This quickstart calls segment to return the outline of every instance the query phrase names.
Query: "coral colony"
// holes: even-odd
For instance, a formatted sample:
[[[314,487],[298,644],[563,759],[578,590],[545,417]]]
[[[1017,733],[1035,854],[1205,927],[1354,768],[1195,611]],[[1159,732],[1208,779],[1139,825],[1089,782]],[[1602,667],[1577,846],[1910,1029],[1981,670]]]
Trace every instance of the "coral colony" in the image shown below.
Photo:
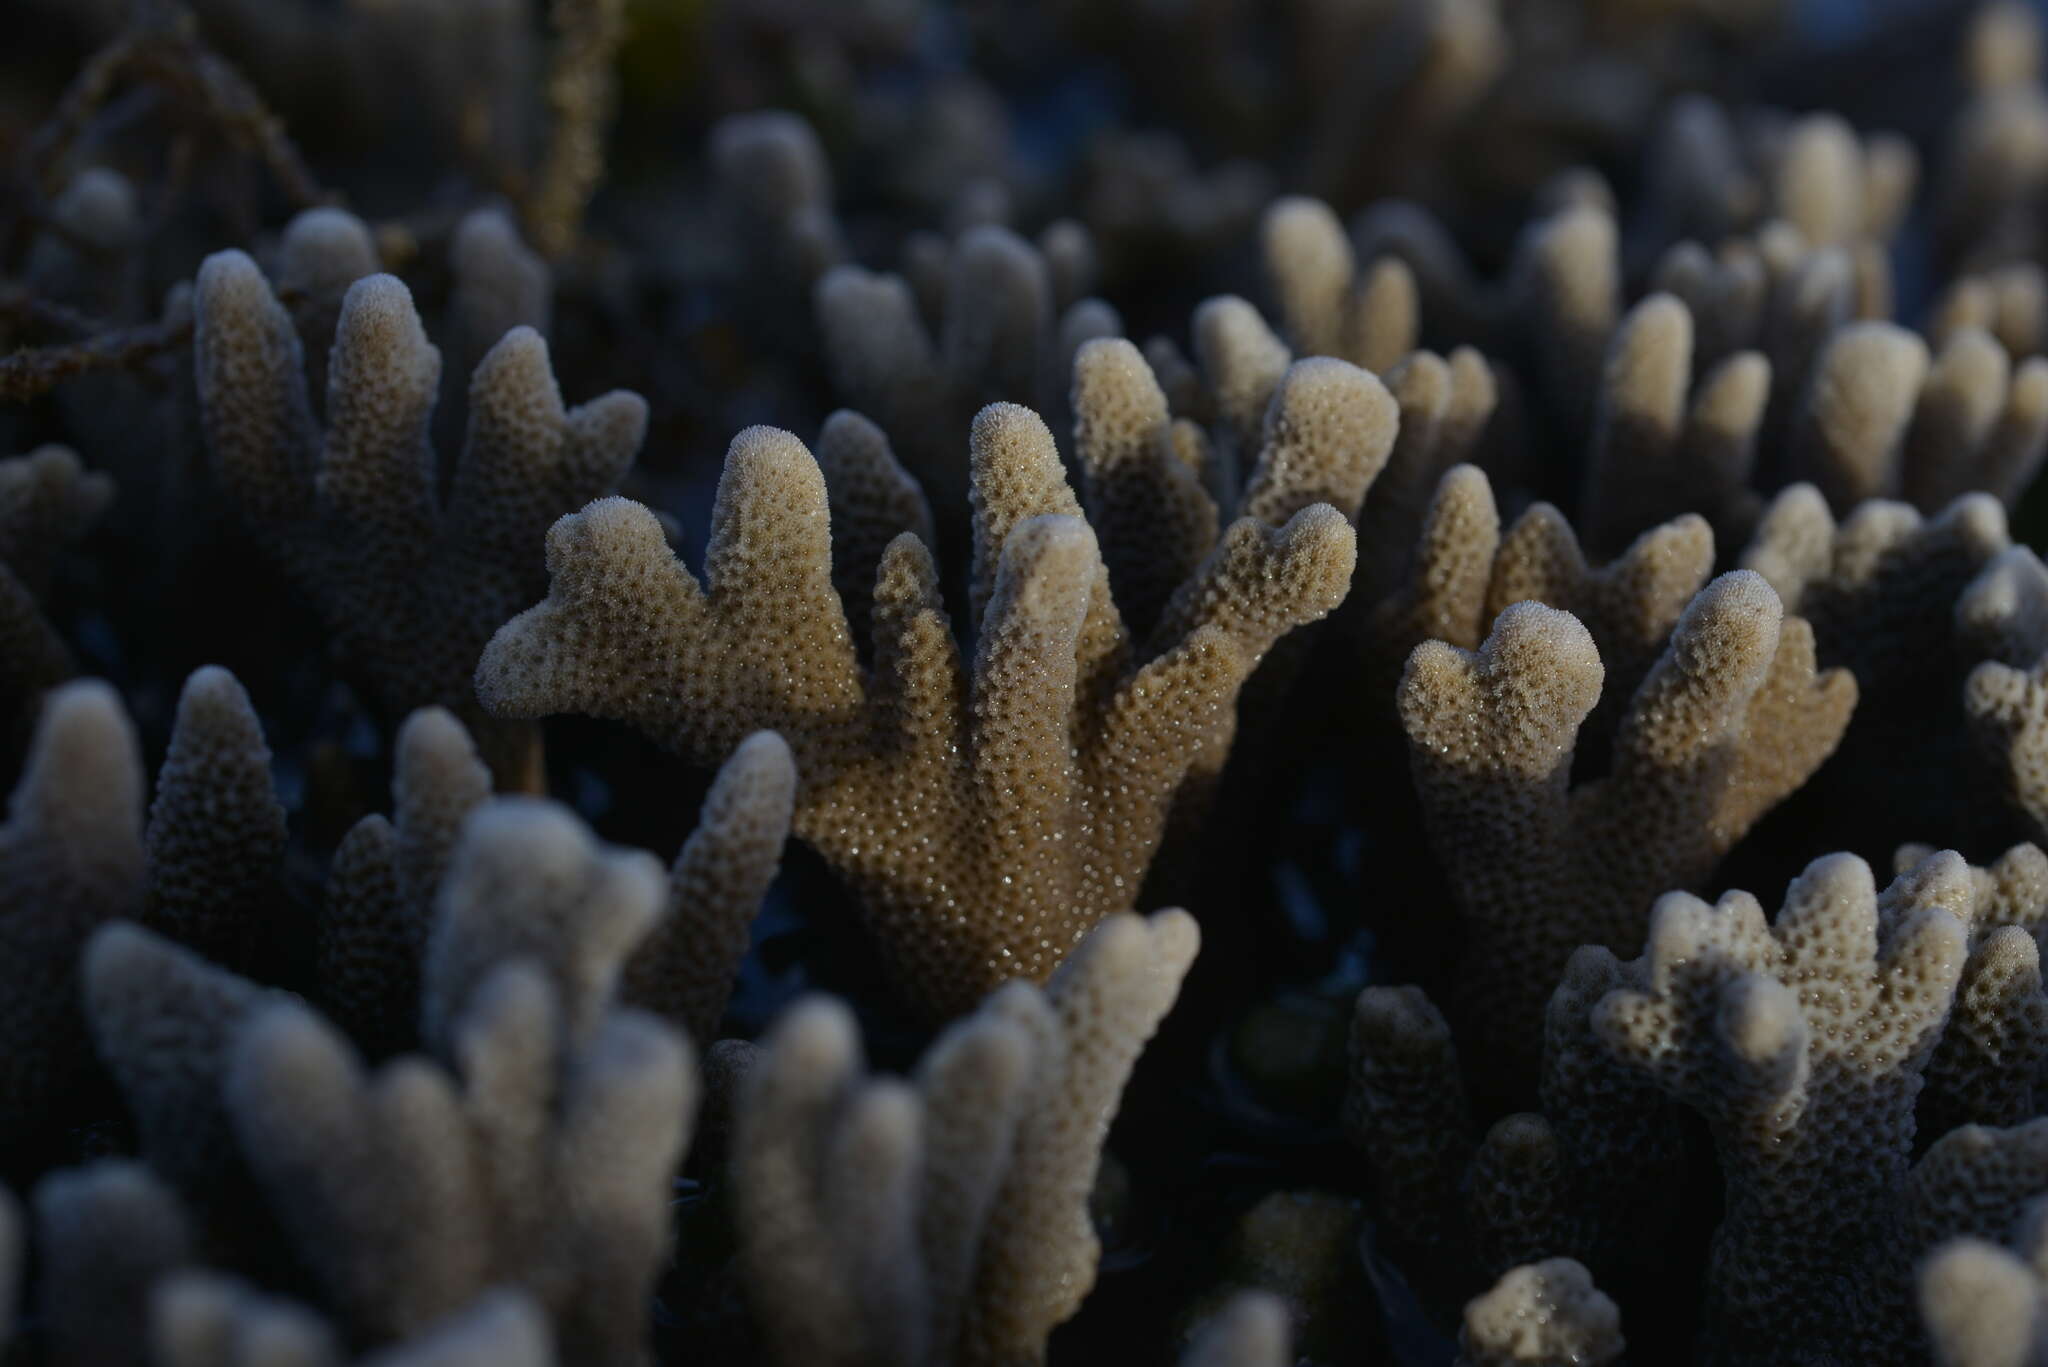
[[[10,0],[0,58],[0,904],[0,1361],[18,1367],[1086,1367],[2048,1366],[2048,566],[2048,73],[2048,14],[2001,0]]]

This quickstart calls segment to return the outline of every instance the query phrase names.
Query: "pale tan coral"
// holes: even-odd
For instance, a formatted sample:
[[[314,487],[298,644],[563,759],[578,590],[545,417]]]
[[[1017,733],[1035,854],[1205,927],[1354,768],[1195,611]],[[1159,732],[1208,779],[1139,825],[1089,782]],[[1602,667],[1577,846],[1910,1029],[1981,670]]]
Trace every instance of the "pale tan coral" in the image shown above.
[[[1075,1312],[1093,1279],[1099,1251],[1086,1206],[1109,1123],[1136,1057],[1172,1003],[1198,944],[1194,922],[1170,910],[1146,919],[1113,916],[1085,939],[1044,988],[1010,983],[949,1029],[925,1055],[916,1086],[865,1077],[858,1028],[844,1005],[824,998],[805,1000],[782,1017],[741,1087],[734,1158],[742,1264],[774,1357],[786,1363],[1009,1364],[1042,1362],[1048,1334]]]
[[[1714,907],[1686,894],[1672,893],[1657,903],[1645,958],[1649,987],[1612,992],[1593,1009],[1594,1024],[1610,1050],[1705,1116],[1716,1142],[1729,1204],[1714,1242],[1706,1311],[1707,1356],[1717,1362],[1767,1361],[1788,1340],[1856,1362],[1910,1361],[1911,1339],[1902,1311],[1910,1249],[1900,1247],[1915,1094],[1964,965],[1967,933],[1952,909],[1966,905],[1971,881],[1962,859],[1946,852],[1878,895],[1867,864],[1846,854],[1815,861],[1790,887],[1775,926],[1750,895],[1731,892]]]
[[[759,732],[743,741],[721,769],[671,870],[664,914],[626,961],[624,999],[675,1022],[694,1040],[714,1040],[755,918],[777,870],[791,823],[798,774],[787,744],[772,732]]]
[[[1480,1057],[1510,1078],[1533,1078],[1536,1026],[1545,996],[1573,949],[1588,942],[1630,953],[1640,942],[1650,901],[1661,890],[1700,881],[1751,825],[1825,759],[1846,724],[1856,696],[1853,682],[1843,673],[1817,674],[1804,624],[1785,620],[1775,593],[1755,574],[1736,573],[1716,580],[1693,599],[1620,722],[1611,774],[1566,793],[1575,736],[1600,695],[1604,669],[1590,633],[1569,613],[1526,602],[1503,611],[1477,655],[1437,641],[1418,647],[1402,680],[1399,705],[1426,819],[1465,922],[1466,961],[1457,1009],[1471,1020]]]
[[[747,730],[768,726],[787,737],[799,765],[795,828],[852,881],[901,984],[928,1014],[956,1015],[1009,976],[1042,978],[1101,917],[1130,906],[1181,779],[1211,741],[1252,666],[1289,627],[1324,614],[1340,600],[1352,568],[1354,538],[1340,513],[1321,505],[1304,508],[1275,531],[1248,517],[1233,525],[1167,605],[1152,651],[1137,655],[1117,613],[1095,540],[1065,479],[1049,432],[1027,409],[995,404],[974,425],[976,662],[968,674],[939,608],[931,555],[913,536],[899,536],[886,551],[876,585],[874,670],[860,670],[831,581],[824,480],[804,446],[789,434],[754,428],[734,440],[714,513],[705,587],[676,561],[650,513],[622,500],[597,503],[549,533],[552,596],[502,630],[478,669],[479,696],[505,716],[571,709],[624,720],[702,763],[720,760]]]
[[[1597,1288],[1585,1267],[1570,1258],[1555,1258],[1510,1269],[1490,1291],[1466,1304],[1463,1316],[1458,1367],[1595,1367],[1618,1360],[1625,1346],[1617,1305]]]
[[[1581,514],[1585,538],[1597,556],[1618,552],[1645,529],[1688,512],[1701,514],[1730,541],[1745,533],[1760,503],[1747,485],[1770,387],[1770,366],[1760,353],[1742,351],[1702,376],[1693,398],[1693,326],[1690,311],[1677,298],[1659,293],[1642,300],[1624,317],[1610,344],[1597,413]]]
[[[156,1367],[338,1367],[350,1360],[340,1349],[334,1328],[304,1306],[258,1293],[232,1278],[186,1268],[159,1279],[150,1299],[149,1346]],[[554,1337],[544,1312],[523,1292],[498,1288],[426,1327],[409,1340],[355,1360],[362,1367],[555,1367]]]
[[[1415,347],[1419,303],[1415,282],[1406,264],[1396,257],[1383,257],[1361,275],[1342,226],[1328,206],[1314,199],[1290,196],[1268,206],[1261,226],[1264,267],[1295,353],[1305,356],[1332,356],[1379,373],[1389,369]]]
[[[614,1006],[610,992],[636,936],[661,914],[660,867],[647,855],[602,849],[568,813],[522,799],[499,799],[471,817],[450,862],[425,980],[425,1032],[443,1061],[405,1056],[368,1075],[345,1041],[309,1010],[290,1002],[258,1007],[231,1044],[225,1096],[235,1135],[283,1227],[357,1334],[373,1341],[412,1334],[498,1280],[526,1286],[552,1315],[569,1355],[595,1363],[637,1363],[644,1358],[640,1317],[667,1240],[669,1183],[690,1127],[697,1089],[687,1041],[651,1016]]]
[[[2037,1200],[2022,1217],[2015,1229],[1999,1238],[1959,1237],[1930,1252],[1918,1274],[1918,1301],[1921,1318],[1933,1342],[1935,1361],[1942,1367],[2037,1367],[2048,1360],[2048,1218],[2048,1207]]]
[[[1971,945],[1949,1020],[1929,1065],[1918,1109],[1921,1132],[1940,1135],[1967,1123],[2013,1126],[2037,1114],[2038,1079],[2048,1056],[2048,996],[2043,995],[2038,940],[2048,913],[2048,856],[2032,844],[2012,847],[1987,867],[1971,867],[1971,896],[1963,911]],[[1904,846],[1894,854],[1894,873],[1904,874],[1937,853],[1929,846]]]
[[[382,707],[395,713],[435,701],[479,723],[495,769],[506,780],[532,782],[532,736],[484,719],[472,702],[469,679],[486,634],[537,589],[537,545],[548,521],[613,485],[629,464],[645,430],[646,406],[637,396],[616,391],[572,411],[563,408],[539,334],[515,328],[486,354],[471,380],[469,436],[443,508],[426,431],[440,370],[439,352],[426,341],[405,286],[389,276],[371,276],[349,287],[330,363],[325,433],[317,431],[308,405],[298,340],[284,311],[249,258],[229,251],[209,258],[199,274],[195,341],[202,417],[217,474],[266,546],[315,598],[338,644]]]
[[[1982,329],[1954,329],[1940,349],[1919,396],[1905,450],[1901,486],[1903,496],[1925,513],[1932,513],[1964,494],[1982,489],[2013,507],[2032,482],[2048,449],[2048,360],[2033,358],[2013,367],[2003,346]]]

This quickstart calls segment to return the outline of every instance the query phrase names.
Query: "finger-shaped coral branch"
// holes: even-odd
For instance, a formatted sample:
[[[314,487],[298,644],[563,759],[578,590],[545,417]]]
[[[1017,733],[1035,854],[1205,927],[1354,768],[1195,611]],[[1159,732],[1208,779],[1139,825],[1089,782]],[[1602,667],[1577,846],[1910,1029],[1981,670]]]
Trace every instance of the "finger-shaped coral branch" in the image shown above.
[[[470,389],[470,430],[445,509],[438,505],[434,459],[425,437],[441,360],[424,335],[405,287],[389,276],[371,276],[352,284],[343,301],[327,376],[326,428],[316,426],[308,402],[299,344],[288,317],[253,263],[238,251],[209,257],[197,279],[195,348],[202,419],[216,471],[259,537],[313,598],[378,703],[393,714],[436,702],[481,723],[469,688],[476,658],[489,632],[538,588],[537,533],[553,518],[611,487],[630,463],[645,429],[645,403],[617,392],[572,411],[563,409],[539,335],[523,327],[506,334],[478,364]],[[487,751],[501,777],[529,780],[529,740],[493,723],[485,734]]]
[[[1048,1334],[1075,1311],[1093,1280],[1099,1250],[1086,1208],[1109,1122],[1136,1058],[1172,1002],[1196,948],[1195,925],[1183,912],[1162,912],[1147,920],[1119,915],[1092,932],[1045,988],[1010,983],[947,1031],[925,1055],[915,1087],[866,1077],[857,1025],[843,1005],[829,999],[806,999],[783,1016],[742,1084],[735,1137],[734,1177],[743,1267],[774,1359],[785,1362],[998,1364],[1042,1361]]]
[[[1848,854],[1817,860],[1789,889],[1775,925],[1746,894],[1730,894],[1716,907],[1677,892],[1659,900],[1645,957],[1649,986],[1611,993],[1594,1008],[1593,1021],[1610,1050],[1705,1116],[1720,1158],[1729,1203],[1713,1247],[1706,1333],[1714,1361],[1765,1358],[1793,1327],[1830,1351],[1861,1360],[1906,1361],[1910,1340],[1898,1318],[1906,1269],[1899,1242],[1916,1093],[1963,968],[1966,930],[1952,909],[1967,906],[1971,878],[1960,857],[1945,853],[1878,897],[1868,865]],[[1839,1268],[1864,1268],[1854,1279],[1836,1276]]]
[[[78,962],[85,941],[102,923],[141,911],[146,887],[146,859],[142,834],[143,779],[137,739],[120,701],[106,684],[89,681],[64,686],[48,695],[24,772],[10,800],[7,823],[0,827],[0,962],[7,966],[7,987],[0,995],[0,1028],[15,1042],[0,1073],[0,1093],[8,1097],[0,1138],[16,1144],[32,1134],[87,1061],[87,1044],[78,1004]]]
[[[1701,881],[1758,816],[1824,760],[1854,704],[1854,685],[1841,673],[1815,677],[1800,633],[1784,631],[1777,598],[1759,576],[1739,572],[1716,580],[1694,598],[1622,719],[1608,776],[1567,792],[1576,735],[1600,694],[1603,669],[1591,635],[1569,614],[1531,603],[1508,608],[1476,655],[1439,642],[1417,648],[1398,699],[1431,840],[1449,869],[1468,937],[1459,1011],[1470,1018],[1490,1056],[1522,1065],[1521,1077],[1534,1077],[1536,1025],[1551,984],[1579,944],[1600,944],[1629,953],[1639,945],[1650,901],[1663,889]]]
[[[760,428],[736,438],[719,491],[703,586],[674,559],[651,513],[618,499],[559,522],[549,535],[552,596],[502,630],[479,665],[479,696],[504,716],[573,709],[627,721],[701,763],[719,760],[750,730],[769,726],[785,736],[798,763],[794,827],[853,882],[899,981],[928,1014],[957,1015],[1008,976],[1044,978],[1088,928],[1131,903],[1183,776],[1212,743],[1249,671],[1285,630],[1326,613],[1342,596],[1352,568],[1354,538],[1341,513],[1312,504],[1275,530],[1247,517],[1233,526],[1168,601],[1150,654],[1132,651],[1093,535],[1064,479],[1050,434],[1029,410],[996,404],[976,419],[974,438],[977,653],[964,669],[939,607],[930,556],[914,537],[899,537],[884,554],[876,583],[874,669],[860,670],[832,584],[824,480],[800,441]]]
[[[207,666],[186,680],[151,808],[146,832],[151,883],[147,923],[222,965],[247,971],[289,905],[281,877],[286,843],[285,812],[276,795],[271,774],[271,753],[247,694],[229,671]]]

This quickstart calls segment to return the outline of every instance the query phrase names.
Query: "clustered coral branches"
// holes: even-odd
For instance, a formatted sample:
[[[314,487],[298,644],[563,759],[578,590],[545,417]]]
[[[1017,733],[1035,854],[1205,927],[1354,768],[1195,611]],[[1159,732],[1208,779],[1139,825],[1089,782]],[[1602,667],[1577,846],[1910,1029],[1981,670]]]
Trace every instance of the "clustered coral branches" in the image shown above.
[[[16,58],[0,50],[0,438],[0,1333],[10,1362],[178,1367],[626,1367],[675,1360],[926,1367],[1108,1358],[1238,1367],[1362,1360],[1472,1364],[2048,1364],[2048,569],[2030,546],[2048,439],[2048,104],[2039,16],[2010,0],[1891,39],[1825,38],[1780,0],[1415,0],[1397,5],[552,2],[274,0],[20,0],[29,44],[91,34],[70,86],[15,98]],[[1798,107],[1930,40],[1954,37],[1953,79],[1899,104],[1900,131],[1756,102],[1798,74]]]

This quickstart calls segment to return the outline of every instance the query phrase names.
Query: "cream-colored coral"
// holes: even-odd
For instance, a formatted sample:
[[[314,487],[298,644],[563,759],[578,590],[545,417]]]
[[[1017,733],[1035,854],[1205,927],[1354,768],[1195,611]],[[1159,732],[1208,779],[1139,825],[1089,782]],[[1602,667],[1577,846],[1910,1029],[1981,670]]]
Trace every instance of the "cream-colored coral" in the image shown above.
[[[858,1028],[844,1005],[822,997],[801,1002],[782,1017],[741,1087],[733,1163],[743,1268],[771,1351],[781,1363],[1015,1364],[1042,1362],[1048,1334],[1075,1312],[1092,1283],[1099,1252],[1087,1200],[1118,1098],[1140,1051],[1170,1007],[1198,944],[1194,922],[1180,911],[1150,917],[1114,916],[1087,937],[1043,989],[1017,982],[1004,987],[933,1043],[913,1085],[865,1076]]]
[[[2017,363],[2039,357],[2048,346],[2048,279],[2036,262],[2018,262],[1953,278],[1937,300],[1926,326],[1931,344],[1943,348],[1958,331],[1971,328],[1987,330]]]
[[[1612,992],[1593,1009],[1594,1024],[1610,1050],[1704,1116],[1715,1138],[1728,1204],[1713,1245],[1704,1329],[1707,1360],[1732,1363],[1770,1361],[1788,1341],[1847,1362],[1909,1362],[1911,1339],[1903,1315],[1909,1250],[1899,1247],[1915,1098],[1967,957],[1966,929],[1952,909],[1967,905],[1972,881],[1962,859],[1947,852],[1878,895],[1868,865],[1848,854],[1818,859],[1789,889],[1775,925],[1746,893],[1730,893],[1714,906],[1678,892],[1658,901],[1645,956],[1649,986]]]
[[[2048,1217],[2048,1205],[2036,1200],[2008,1237],[1958,1237],[1933,1250],[1919,1268],[1918,1301],[1921,1318],[1933,1342],[1935,1361],[1942,1367],[2035,1367],[2048,1362]]]
[[[151,1294],[148,1343],[156,1367],[340,1367],[350,1360],[341,1350],[335,1330],[318,1315],[290,1301],[261,1294],[234,1279],[204,1271],[181,1269],[159,1279]],[[554,1336],[546,1316],[526,1293],[502,1288],[484,1293],[467,1306],[432,1323],[406,1341],[355,1360],[359,1367],[556,1367]]]
[[[1395,256],[1382,257],[1361,274],[1341,224],[1328,206],[1314,199],[1291,197],[1275,201],[1263,215],[1261,248],[1269,284],[1278,300],[1291,347],[1300,356],[1332,356],[1376,372],[1385,372],[1416,347],[1419,303],[1415,281],[1407,265]]]
[[[369,276],[348,288],[330,362],[324,431],[316,427],[307,400],[300,346],[288,316],[253,263],[238,251],[210,256],[198,275],[195,342],[202,419],[216,472],[259,538],[316,601],[338,645],[380,706],[394,714],[436,702],[471,719],[501,780],[534,782],[531,734],[483,718],[474,705],[468,680],[487,634],[538,588],[540,537],[548,521],[611,487],[629,465],[644,433],[647,406],[635,395],[616,391],[574,410],[564,410],[540,335],[517,328],[492,347],[471,378],[469,435],[444,507],[426,430],[440,373],[440,353],[427,342],[405,286],[389,276]]]
[[[2013,1125],[2037,1114],[2038,1080],[2048,1056],[2048,996],[2044,996],[2037,938],[2048,915],[2048,856],[2032,844],[2011,847],[1988,867],[1971,867],[1971,897],[1963,910],[1971,944],[1951,1014],[1930,1063],[1917,1110],[1922,1132],[1941,1135],[1963,1124]],[[1904,846],[1894,854],[1894,873],[1905,874],[1938,852],[1927,846]]]
[[[225,1096],[234,1134],[286,1233],[358,1336],[374,1341],[413,1334],[497,1281],[527,1287],[551,1315],[568,1355],[595,1363],[630,1364],[644,1360],[642,1312],[667,1241],[670,1182],[691,1125],[697,1089],[688,1043],[656,1018],[616,1006],[611,991],[637,936],[662,913],[663,877],[650,855],[602,849],[567,812],[528,799],[501,799],[472,814],[451,857],[425,973],[423,1027],[440,1060],[405,1055],[369,1075],[343,1037],[305,1007],[290,1002],[258,1006],[230,1044]]]
[[[1816,673],[1810,635],[1758,575],[1739,572],[1719,578],[1693,598],[1621,720],[1608,776],[1567,790],[1576,735],[1601,693],[1604,670],[1591,634],[1573,615],[1531,602],[1508,607],[1477,654],[1437,641],[1417,647],[1402,681],[1398,705],[1432,842],[1446,868],[1463,921],[1465,954],[1455,1008],[1473,1030],[1468,1056],[1522,1088],[1533,1076],[1542,1004],[1574,948],[1596,943],[1630,954],[1640,943],[1651,901],[1661,890],[1699,882],[1762,814],[1800,784],[1831,752],[1855,703],[1855,684],[1842,672]]]
[[[1584,1266],[1570,1258],[1555,1258],[1510,1269],[1490,1291],[1466,1304],[1461,1328],[1458,1367],[1595,1367],[1618,1360],[1625,1346],[1617,1305],[1598,1289]]]
[[[669,874],[664,914],[626,961],[622,993],[629,1003],[677,1023],[693,1040],[714,1040],[764,896],[777,872],[790,827],[798,775],[787,744],[772,732],[761,732],[742,742],[718,773],[700,811],[698,823],[684,843]]]
[[[1702,372],[1694,395],[1693,323],[1690,311],[1674,296],[1657,292],[1635,305],[1619,324],[1609,347],[1588,462],[1581,520],[1587,544],[1601,557],[1618,552],[1644,530],[1685,513],[1699,513],[1731,542],[1745,534],[1760,502],[1747,486],[1771,384],[1770,365],[1760,353],[1744,351],[1722,360],[1711,372]]]
[[[550,532],[551,597],[502,629],[478,668],[478,695],[502,716],[573,710],[623,720],[699,762],[717,762],[750,729],[774,728],[789,741],[800,773],[793,826],[851,881],[900,984],[928,1015],[957,1015],[1009,976],[1043,979],[1092,925],[1131,905],[1181,779],[1207,748],[1255,663],[1288,628],[1323,615],[1341,599],[1353,565],[1353,536],[1342,515],[1322,504],[1301,509],[1277,530],[1245,517],[1230,528],[1168,603],[1152,648],[1137,652],[1112,599],[1101,553],[1062,472],[1050,432],[1028,409],[994,404],[977,419],[973,432],[975,665],[968,673],[940,608],[932,555],[914,536],[898,536],[885,554],[875,588],[873,670],[860,668],[833,588],[824,478],[795,437],[760,427],[739,435],[727,456],[702,584],[675,559],[651,513],[622,499],[597,503]]]

